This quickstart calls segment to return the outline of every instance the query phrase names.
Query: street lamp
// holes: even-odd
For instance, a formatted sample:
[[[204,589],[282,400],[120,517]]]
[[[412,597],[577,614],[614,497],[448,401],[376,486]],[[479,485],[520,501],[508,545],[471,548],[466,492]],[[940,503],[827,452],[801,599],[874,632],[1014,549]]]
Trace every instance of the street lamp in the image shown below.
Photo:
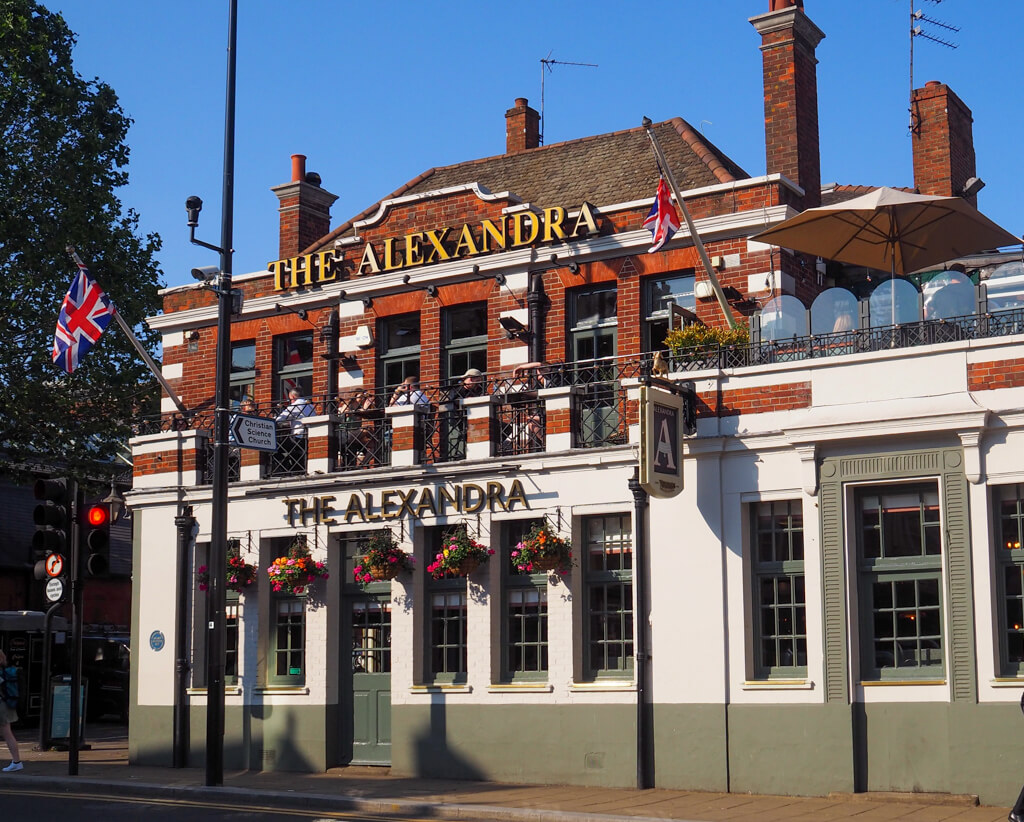
[[[194,238],[203,200],[193,195],[186,202],[191,242],[220,254],[219,271],[206,267],[193,270],[193,275],[207,283],[217,283],[212,287],[218,298],[218,333],[216,354],[213,479],[211,493],[212,522],[209,562],[210,578],[208,597],[211,612],[207,632],[207,707],[206,786],[223,786],[223,758],[225,697],[226,595],[226,544],[227,520],[231,330],[233,299],[231,286],[232,258],[236,46],[237,24],[237,0],[230,0],[221,225],[221,241],[219,247]]]

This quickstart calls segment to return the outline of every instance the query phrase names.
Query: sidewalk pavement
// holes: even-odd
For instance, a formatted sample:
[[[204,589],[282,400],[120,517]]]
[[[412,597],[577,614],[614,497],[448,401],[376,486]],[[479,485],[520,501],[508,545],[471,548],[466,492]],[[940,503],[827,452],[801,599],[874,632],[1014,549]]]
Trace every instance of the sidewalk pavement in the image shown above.
[[[25,770],[15,774],[0,774],[2,789],[48,790],[61,793],[98,793],[148,798],[231,801],[241,805],[319,812],[353,812],[454,820],[601,822],[624,817],[634,820],[688,820],[708,822],[783,822],[838,822],[851,818],[860,822],[1004,822],[1010,809],[977,805],[976,797],[927,794],[846,794],[812,798],[654,789],[643,790],[566,786],[511,785],[471,781],[392,777],[387,768],[348,766],[310,775],[285,772],[224,771],[224,786],[205,787],[205,770],[129,766],[127,730],[123,725],[98,724],[87,729],[88,750],[79,751],[78,775],[69,777],[67,751],[36,751],[38,736],[31,728],[16,731]]]

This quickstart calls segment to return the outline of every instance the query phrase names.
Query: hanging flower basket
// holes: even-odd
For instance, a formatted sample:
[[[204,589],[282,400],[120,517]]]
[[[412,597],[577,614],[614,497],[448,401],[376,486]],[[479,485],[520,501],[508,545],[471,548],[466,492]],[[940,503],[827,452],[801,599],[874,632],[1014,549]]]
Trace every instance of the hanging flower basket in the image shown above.
[[[248,564],[240,554],[240,543],[236,540],[229,540],[228,547],[225,584],[227,590],[237,592],[247,591],[255,584],[257,577],[257,567],[253,564]],[[210,582],[210,573],[207,565],[201,565],[196,570],[196,577],[200,591],[208,591]]]
[[[273,591],[297,595],[305,593],[309,585],[319,578],[327,579],[329,576],[326,564],[314,561],[304,540],[296,540],[289,549],[288,555],[276,558],[267,570],[268,575]]]
[[[519,573],[544,573],[556,572],[563,575],[567,573],[572,563],[571,543],[554,532],[546,522],[532,528],[528,535],[512,549],[511,556],[512,562]]]
[[[386,529],[375,532],[368,540],[366,551],[353,568],[354,580],[364,586],[375,581],[384,581],[394,579],[400,572],[414,569],[414,557],[399,548],[391,531]]]
[[[447,532],[443,537],[441,550],[436,554],[434,562],[427,566],[427,571],[436,579],[468,576],[477,570],[481,564],[485,564],[494,551],[470,537],[464,527],[458,527]]]

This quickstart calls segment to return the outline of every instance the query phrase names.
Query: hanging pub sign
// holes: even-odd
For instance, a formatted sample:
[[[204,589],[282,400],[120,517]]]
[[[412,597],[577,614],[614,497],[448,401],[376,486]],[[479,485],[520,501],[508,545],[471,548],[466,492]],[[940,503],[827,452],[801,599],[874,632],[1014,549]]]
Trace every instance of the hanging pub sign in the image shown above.
[[[683,397],[648,385],[640,386],[640,484],[652,496],[658,498],[669,498],[678,495],[683,488],[683,460],[682,447],[683,441],[685,401]]]
[[[572,217],[563,207],[550,207],[537,212],[524,210],[493,220],[488,219],[455,227],[445,226],[364,244],[357,259],[345,257],[341,250],[335,249],[269,262],[267,268],[274,276],[274,291],[324,284],[348,276],[366,276],[539,244],[560,243],[599,235],[597,210],[585,201]]]

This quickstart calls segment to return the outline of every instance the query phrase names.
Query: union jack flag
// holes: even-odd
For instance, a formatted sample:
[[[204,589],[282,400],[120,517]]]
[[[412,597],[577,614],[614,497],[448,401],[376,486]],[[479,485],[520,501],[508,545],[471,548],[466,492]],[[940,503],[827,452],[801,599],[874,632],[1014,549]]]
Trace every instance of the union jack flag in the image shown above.
[[[656,252],[670,239],[679,228],[679,218],[675,208],[671,201],[669,190],[664,178],[660,178],[655,199],[650,212],[644,222],[643,226],[652,232],[654,243],[647,253]]]
[[[110,300],[90,275],[86,267],[79,265],[79,271],[63,301],[57,322],[52,355],[53,361],[68,374],[72,373],[82,358],[100,338],[112,319],[115,309]]]

